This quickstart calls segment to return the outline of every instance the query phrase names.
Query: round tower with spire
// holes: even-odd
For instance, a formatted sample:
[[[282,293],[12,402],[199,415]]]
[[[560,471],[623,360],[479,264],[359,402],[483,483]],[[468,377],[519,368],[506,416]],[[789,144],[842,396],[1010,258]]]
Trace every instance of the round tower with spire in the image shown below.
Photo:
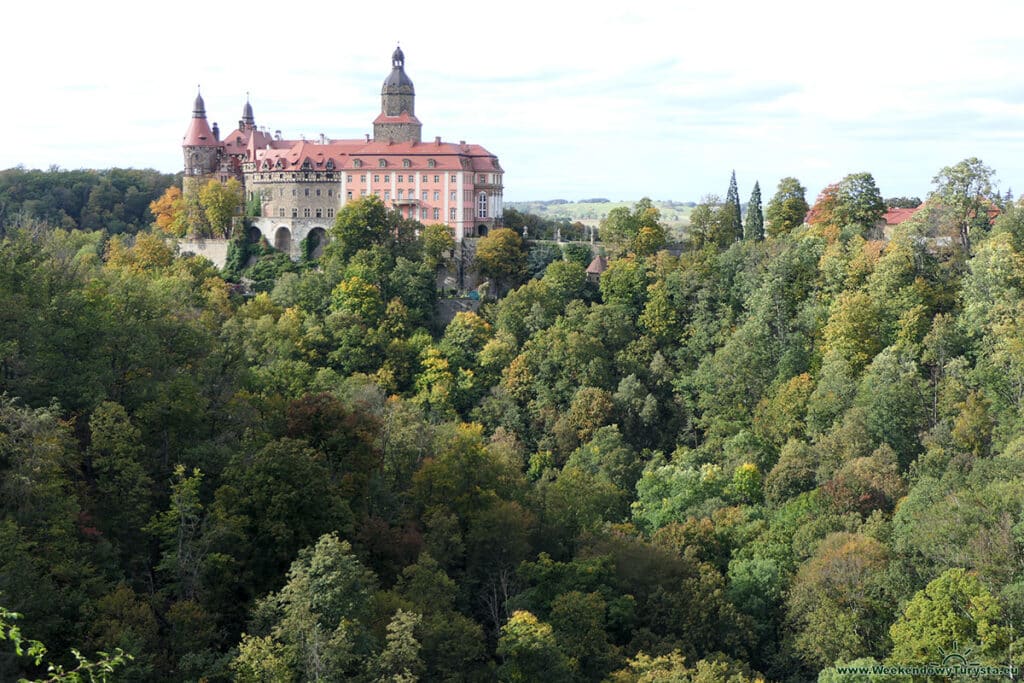
[[[381,113],[374,122],[374,140],[379,141],[402,142],[420,142],[422,125],[416,117],[414,105],[415,95],[413,83],[404,70],[405,57],[400,47],[396,47],[392,57],[392,71],[384,81],[381,93]]]
[[[201,93],[197,93],[192,114],[192,119],[183,139],[184,171],[183,190],[185,194],[198,191],[205,180],[214,175],[219,167],[222,145],[207,121],[204,102]]]
[[[239,120],[238,131],[251,131],[255,129],[255,121],[252,107],[249,98],[249,94],[247,91],[246,96],[246,102],[243,108],[242,118]]]

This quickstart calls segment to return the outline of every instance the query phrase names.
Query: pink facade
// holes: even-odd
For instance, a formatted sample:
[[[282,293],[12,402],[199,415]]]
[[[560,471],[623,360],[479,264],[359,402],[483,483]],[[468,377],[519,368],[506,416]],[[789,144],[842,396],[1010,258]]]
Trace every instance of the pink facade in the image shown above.
[[[214,143],[219,151],[216,162],[190,167],[190,159],[198,159],[194,145],[210,146],[204,111],[194,118],[184,141],[187,176],[213,177],[223,181],[235,176],[244,182],[247,200],[260,199],[260,216],[255,222],[265,235],[276,234],[284,227],[292,236],[328,226],[339,208],[363,196],[374,195],[406,217],[428,224],[437,223],[448,225],[456,239],[479,236],[500,225],[503,208],[503,172],[497,157],[481,146],[464,142],[420,141],[420,122],[410,110],[414,105],[413,84],[404,73],[404,54],[395,50],[392,74],[383,82],[381,114],[374,120],[374,137],[354,140],[315,139],[287,140],[256,127],[248,102],[238,128]]]

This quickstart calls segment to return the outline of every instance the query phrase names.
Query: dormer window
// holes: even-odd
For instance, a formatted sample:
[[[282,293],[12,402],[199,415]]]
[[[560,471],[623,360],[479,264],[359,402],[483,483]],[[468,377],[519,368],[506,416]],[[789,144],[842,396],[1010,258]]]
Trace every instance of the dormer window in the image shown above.
[[[280,158],[278,158],[275,163],[274,168],[276,169],[280,169],[284,167]]]
[[[353,162],[353,166],[356,168],[361,168],[362,166],[362,160],[360,159],[354,159]]]
[[[304,170],[309,170],[313,167],[312,166],[310,159],[306,158],[303,162],[301,168]]]
[[[428,159],[428,168],[435,168],[436,166],[436,161],[433,159]]]
[[[387,163],[386,159],[378,159],[378,164],[380,168],[384,168],[387,167]]]
[[[402,164],[404,168],[408,168],[411,167],[411,161],[408,159],[403,159]]]
[[[333,159],[328,159],[328,160],[326,164],[326,168],[329,170],[334,170],[335,166]]]

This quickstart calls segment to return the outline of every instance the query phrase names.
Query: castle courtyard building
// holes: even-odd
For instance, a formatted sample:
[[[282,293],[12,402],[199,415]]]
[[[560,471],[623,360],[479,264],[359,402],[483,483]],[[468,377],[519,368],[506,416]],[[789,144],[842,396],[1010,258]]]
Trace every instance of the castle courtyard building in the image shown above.
[[[386,206],[424,224],[447,224],[457,242],[483,235],[500,224],[503,208],[503,172],[497,157],[478,144],[443,142],[439,136],[428,142],[421,141],[422,124],[415,116],[415,89],[404,68],[405,56],[399,47],[392,56],[392,70],[382,85],[380,114],[373,122],[373,135],[362,139],[287,140],[256,125],[251,104],[247,100],[237,129],[222,138],[216,124],[208,125],[203,98],[197,94],[190,124],[183,141],[185,167],[184,192],[194,192],[211,178],[223,182],[235,177],[243,183],[246,201],[253,206],[258,199],[259,215],[249,220],[273,246],[297,257],[299,243],[304,239],[321,246],[338,210],[348,202],[370,195],[377,195]]]

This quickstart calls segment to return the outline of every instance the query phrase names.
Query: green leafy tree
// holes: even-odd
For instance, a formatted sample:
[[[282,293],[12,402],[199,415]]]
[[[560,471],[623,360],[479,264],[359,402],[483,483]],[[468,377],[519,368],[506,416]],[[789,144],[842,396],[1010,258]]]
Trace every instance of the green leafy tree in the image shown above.
[[[855,226],[862,232],[870,232],[886,212],[886,206],[871,174],[866,172],[862,172],[848,175],[841,180],[838,186],[834,218],[839,227]]]
[[[127,413],[120,404],[104,401],[93,413],[89,421],[90,435],[89,455],[96,482],[96,510],[100,527],[109,537],[115,540],[126,557],[134,555],[143,542],[140,533],[151,515],[150,490],[153,482],[143,463],[141,433],[130,421]]]
[[[730,227],[736,241],[743,239],[744,235],[741,212],[741,206],[735,172],[736,171],[732,171],[728,189],[726,195],[725,202],[722,208],[728,217],[723,221]]]
[[[429,266],[435,270],[443,267],[450,259],[456,245],[449,226],[441,224],[432,224],[424,227],[422,237],[424,257]]]
[[[203,477],[202,473],[197,467],[189,471],[179,463],[175,468],[171,486],[171,494],[167,510],[155,516],[146,528],[161,542],[162,556],[156,568],[168,577],[168,584],[179,598],[193,599],[199,590],[201,572],[206,555],[209,551],[209,540],[206,536],[204,507],[200,499],[200,488]]]
[[[239,215],[243,200],[243,189],[240,182],[234,178],[230,178],[225,184],[213,179],[200,190],[199,198],[210,229],[214,236],[227,238],[231,236],[232,221],[235,216]]]
[[[560,648],[568,656],[571,669],[580,679],[594,681],[603,679],[606,673],[618,663],[617,648],[609,642],[606,627],[607,603],[598,592],[585,593],[578,591],[572,591],[558,596],[551,604],[550,622]]]
[[[288,565],[290,557],[325,533],[352,524],[348,502],[339,496],[324,454],[298,439],[282,438],[270,442],[253,453],[238,453],[225,469],[221,487],[216,491],[215,510],[227,528],[221,533],[237,533],[243,540],[229,549],[251,575],[251,584],[259,592],[267,590]]]
[[[518,284],[526,275],[526,262],[522,239],[519,234],[508,228],[499,228],[477,242],[475,261],[480,274],[495,280],[499,293],[508,287]]]
[[[794,645],[799,653],[816,668],[870,654],[881,654],[892,600],[885,592],[885,582],[888,560],[886,548],[874,539],[857,534],[837,533],[825,538],[794,579],[789,594],[789,614],[796,628]]]
[[[331,242],[327,248],[328,261],[332,256],[345,264],[359,251],[385,242],[388,236],[389,221],[388,212],[382,201],[374,195],[369,195],[347,203],[337,212],[336,218],[331,230]]]
[[[232,668],[256,679],[270,672],[265,662],[272,662],[272,671],[279,671],[286,666],[292,677],[302,680],[346,680],[362,674],[366,669],[373,642],[368,626],[372,596],[376,589],[376,576],[356,559],[348,542],[342,541],[334,534],[324,534],[313,546],[302,549],[288,571],[288,581],[280,592],[270,594],[257,604],[255,623],[268,629],[266,633],[244,636]],[[409,623],[398,622],[398,631],[407,635]]]
[[[719,196],[709,195],[704,197],[691,213],[689,218],[688,237],[692,246],[697,249],[701,249],[707,246],[714,246],[721,250],[727,248],[734,240],[731,210],[722,210],[726,205],[721,204]]]
[[[971,251],[971,232],[977,229],[988,230],[988,209],[993,205],[994,195],[993,179],[994,171],[979,159],[971,157],[952,166],[944,167],[931,181],[936,187],[929,195],[929,202],[937,202],[948,212],[950,221],[961,246],[968,255]]]
[[[972,657],[988,664],[1005,663],[1007,648],[1016,635],[1014,629],[1007,625],[998,601],[976,576],[960,568],[951,568],[914,595],[890,630],[893,646],[891,659],[902,664],[927,663],[958,646],[973,647]]]
[[[530,276],[534,278],[541,278],[548,265],[563,258],[562,250],[555,244],[541,242],[536,244],[531,247],[527,255],[527,266]]]
[[[499,680],[511,683],[532,683],[536,681],[548,679],[557,680],[570,680],[570,668],[569,661],[559,648],[551,626],[539,620],[530,612],[521,610],[515,612],[501,630],[501,636],[498,642],[497,653],[503,662],[498,671]]]
[[[31,660],[35,667],[41,667],[45,664],[47,673],[45,679],[40,679],[35,683],[83,683],[87,681],[94,683],[104,683],[113,679],[118,669],[131,662],[133,656],[118,648],[113,653],[97,652],[99,659],[93,661],[85,657],[75,648],[70,651],[77,665],[67,670],[64,665],[47,661],[48,650],[42,642],[24,636],[17,622],[22,616],[0,606],[0,641],[11,641],[16,657],[25,657]],[[26,683],[34,683],[25,679],[18,679]]]
[[[765,218],[767,225],[767,232],[769,236],[775,237],[788,233],[803,224],[809,208],[805,196],[806,190],[796,178],[788,177],[780,181],[776,192],[766,207]]]
[[[764,215],[762,207],[762,200],[759,182],[755,182],[748,205],[746,218],[743,233],[744,239],[751,240],[760,240],[764,239]]]
[[[399,609],[387,626],[386,644],[383,650],[371,663],[369,667],[376,683],[414,683],[418,681],[424,665],[419,656],[421,647],[414,632],[422,620],[421,615]]]
[[[677,649],[667,654],[654,657],[642,651],[628,661],[626,668],[614,672],[608,680],[612,683],[764,683],[764,678],[759,674],[750,671],[749,667],[722,656],[699,660],[693,667],[687,666],[685,657]]]
[[[617,207],[611,210],[601,224],[601,233],[605,241],[620,245],[626,250],[641,255],[652,254],[663,248],[667,241],[667,233],[661,221],[660,213],[651,200],[645,197],[636,203],[631,211],[628,207]]]

